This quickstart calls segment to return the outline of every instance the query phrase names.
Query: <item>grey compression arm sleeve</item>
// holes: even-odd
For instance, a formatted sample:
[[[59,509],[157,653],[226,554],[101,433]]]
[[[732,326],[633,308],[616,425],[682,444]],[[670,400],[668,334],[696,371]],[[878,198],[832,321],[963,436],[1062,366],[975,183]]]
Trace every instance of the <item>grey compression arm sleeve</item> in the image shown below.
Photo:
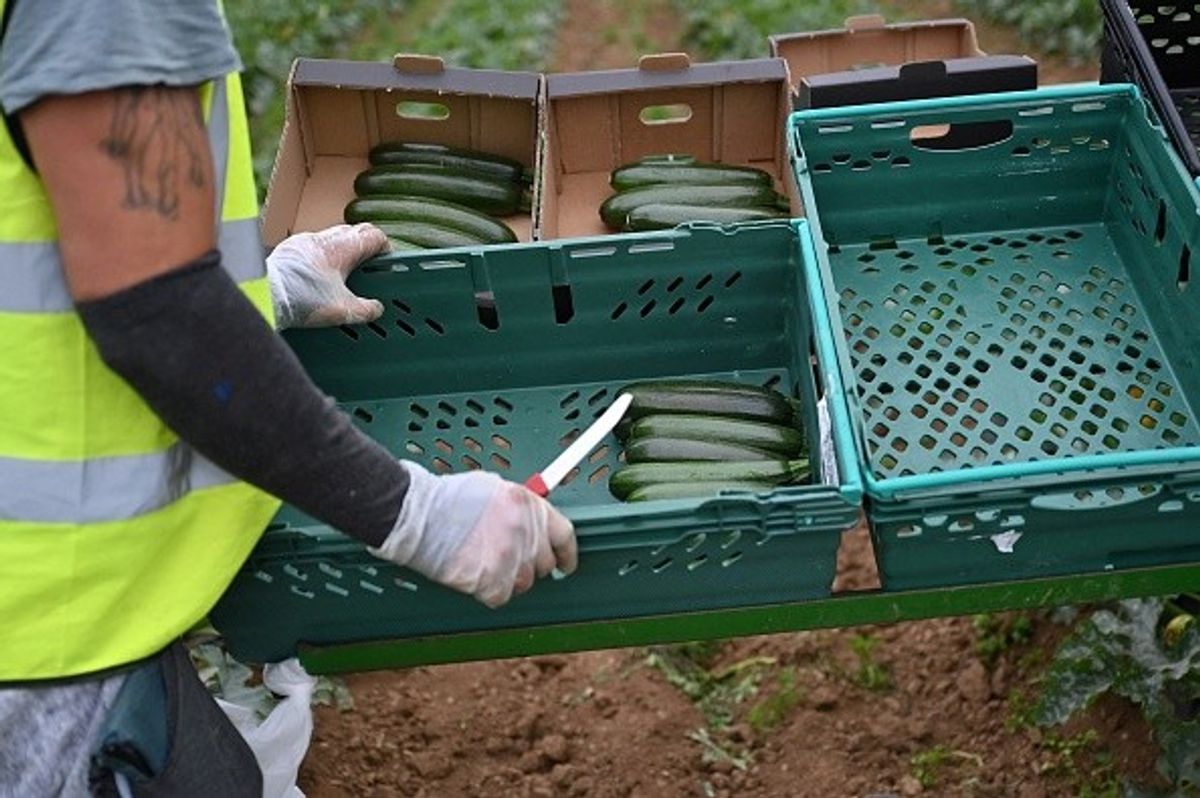
[[[77,309],[104,362],[126,381],[183,441],[230,473],[277,496],[318,519],[375,547],[381,544],[395,524],[408,483],[408,474],[386,450],[353,427],[350,421],[310,380],[297,359],[220,267],[220,254],[215,250],[182,267],[102,299],[78,303]]]

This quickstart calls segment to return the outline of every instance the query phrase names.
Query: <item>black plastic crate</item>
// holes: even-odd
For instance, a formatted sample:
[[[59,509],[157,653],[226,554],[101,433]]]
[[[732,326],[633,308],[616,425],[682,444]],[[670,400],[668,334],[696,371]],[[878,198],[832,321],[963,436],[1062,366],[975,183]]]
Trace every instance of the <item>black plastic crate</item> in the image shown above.
[[[1119,0],[1103,0],[1105,44],[1101,77],[1102,83],[1135,82],[1152,103],[1191,175],[1200,175],[1200,1],[1165,5]]]
[[[1038,80],[1037,63],[1026,56],[1001,55],[947,59],[805,76],[800,79],[794,106],[799,110],[959,95],[980,94],[1037,89]]]

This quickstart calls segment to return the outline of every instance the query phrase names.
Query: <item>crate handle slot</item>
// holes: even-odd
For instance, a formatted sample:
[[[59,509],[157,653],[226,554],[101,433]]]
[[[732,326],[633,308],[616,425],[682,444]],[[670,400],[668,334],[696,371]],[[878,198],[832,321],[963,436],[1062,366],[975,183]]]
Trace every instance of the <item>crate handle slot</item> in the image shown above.
[[[1013,135],[1013,123],[1009,120],[924,125],[915,126],[910,132],[910,140],[914,148],[927,151],[946,152],[976,150],[1001,144],[1011,139]]]

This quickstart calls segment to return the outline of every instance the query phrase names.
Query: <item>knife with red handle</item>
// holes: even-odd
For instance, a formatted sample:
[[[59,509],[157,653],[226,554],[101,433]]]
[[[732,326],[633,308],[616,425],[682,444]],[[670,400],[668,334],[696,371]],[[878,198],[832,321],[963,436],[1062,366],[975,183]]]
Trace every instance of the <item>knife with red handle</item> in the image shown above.
[[[630,394],[620,394],[601,416],[546,467],[526,480],[525,486],[534,493],[544,498],[553,490],[572,469],[585,459],[588,455],[617,424],[625,414],[633,398]]]

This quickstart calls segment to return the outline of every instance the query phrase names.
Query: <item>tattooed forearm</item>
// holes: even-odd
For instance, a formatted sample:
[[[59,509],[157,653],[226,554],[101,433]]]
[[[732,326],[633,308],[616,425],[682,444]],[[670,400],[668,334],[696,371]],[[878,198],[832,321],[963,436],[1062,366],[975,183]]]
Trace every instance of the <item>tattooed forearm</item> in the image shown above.
[[[122,166],[125,192],[122,203],[125,208],[136,210],[150,210],[165,218],[177,219],[181,193],[190,189],[200,189],[206,186],[204,152],[208,145],[203,120],[195,92],[158,86],[129,88],[118,91],[108,136],[100,143],[103,151]]]

